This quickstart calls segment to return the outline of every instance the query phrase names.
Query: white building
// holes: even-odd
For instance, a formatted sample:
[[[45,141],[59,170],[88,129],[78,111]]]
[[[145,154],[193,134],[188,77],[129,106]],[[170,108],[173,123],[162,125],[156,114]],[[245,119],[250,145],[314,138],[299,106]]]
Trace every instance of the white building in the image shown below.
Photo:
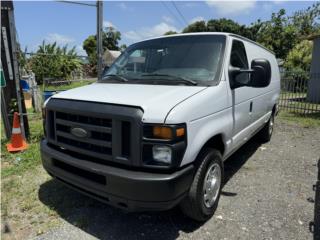
[[[319,103],[320,103],[320,34],[316,34],[318,35],[311,36],[308,40],[313,40],[313,47],[312,58],[310,74],[307,97],[308,102]]]

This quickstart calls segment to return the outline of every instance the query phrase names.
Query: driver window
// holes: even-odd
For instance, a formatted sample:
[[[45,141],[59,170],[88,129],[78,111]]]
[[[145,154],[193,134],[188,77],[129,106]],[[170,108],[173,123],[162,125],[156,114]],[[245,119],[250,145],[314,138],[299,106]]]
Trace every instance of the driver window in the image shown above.
[[[237,40],[233,40],[231,54],[230,60],[230,64],[234,67],[237,67],[243,69],[247,69],[249,68],[248,63],[246,51],[243,42]],[[245,83],[249,81],[249,74],[239,74],[237,77],[237,81]]]

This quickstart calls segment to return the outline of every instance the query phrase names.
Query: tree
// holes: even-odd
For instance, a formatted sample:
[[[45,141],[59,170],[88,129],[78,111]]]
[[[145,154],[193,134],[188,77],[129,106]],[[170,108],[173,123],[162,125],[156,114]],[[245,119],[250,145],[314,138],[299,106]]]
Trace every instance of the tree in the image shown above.
[[[88,60],[90,65],[94,65],[94,67],[97,63],[97,48],[96,37],[94,35],[90,35],[83,43],[83,48],[86,52],[88,56]]]
[[[288,53],[298,41],[297,36],[297,31],[293,25],[289,23],[288,17],[287,19],[285,9],[281,9],[278,13],[273,13],[270,21],[267,21],[263,23],[260,29],[257,37],[257,41],[268,48],[274,51],[277,58],[285,59]]]
[[[318,2],[307,8],[308,9],[298,11],[294,13],[292,17],[290,17],[290,21],[291,20],[293,25],[297,28],[298,34],[301,36],[307,36],[315,33],[316,32],[320,32],[320,2]]]
[[[307,40],[305,40],[295,45],[291,51],[289,52],[284,64],[285,68],[288,70],[296,72],[309,72],[310,70],[312,55],[312,42]]]
[[[126,50],[127,46],[126,44],[122,44],[120,47],[120,51],[122,52]]]
[[[184,33],[199,32],[206,32],[207,30],[206,22],[204,21],[197,21],[189,25],[185,28],[184,28],[182,32]]]
[[[44,40],[41,46],[40,44],[38,51],[37,49],[36,55],[34,55],[29,59],[30,63],[30,68],[35,74],[38,85],[42,83],[45,77],[59,79],[69,79],[71,76],[71,72],[81,69],[81,62],[76,54],[75,46],[69,50],[66,44],[64,47],[59,47],[56,43],[50,44],[46,44]]]
[[[102,42],[103,52],[107,49],[112,50],[120,50],[120,47],[118,46],[119,42],[121,39],[121,34],[118,30],[117,32],[113,27],[106,27],[102,34]],[[97,62],[97,44],[96,35],[90,35],[83,43],[83,48],[86,52],[88,56],[89,62],[92,66],[96,66]]]
[[[119,42],[121,39],[121,33],[114,28],[110,26],[105,28],[102,34],[102,40],[103,50],[105,51],[106,49],[111,50],[120,50],[119,45],[118,47]]]
[[[177,32],[173,31],[169,30],[171,31],[169,31],[163,34],[166,35],[170,35],[177,34]]]
[[[230,19],[223,18],[219,19],[212,19],[207,22],[207,28],[209,31],[216,32],[226,32],[238,34],[242,35],[244,31],[243,31],[245,27],[244,25],[240,25],[232,20]]]
[[[240,25],[240,24],[230,19],[222,18],[220,19],[212,19],[210,20],[206,23],[205,21],[201,21],[195,22],[187,26],[183,31],[183,33],[196,32],[225,32],[237,34],[246,37],[255,41],[256,39],[257,33],[259,32],[262,25],[262,22],[259,20],[249,26],[244,25]],[[169,32],[164,34],[167,35],[175,33],[176,32]]]

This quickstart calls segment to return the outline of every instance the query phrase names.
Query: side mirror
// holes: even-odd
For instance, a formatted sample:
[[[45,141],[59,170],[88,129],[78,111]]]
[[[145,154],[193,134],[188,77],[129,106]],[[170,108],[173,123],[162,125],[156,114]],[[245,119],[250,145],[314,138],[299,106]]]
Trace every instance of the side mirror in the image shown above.
[[[248,85],[249,86],[259,88],[266,87],[270,84],[271,78],[271,66],[269,61],[265,59],[254,59],[251,63],[251,68],[253,71],[250,77],[250,81]]]
[[[252,69],[243,69],[236,67],[234,67],[230,65],[229,68],[228,73],[229,71],[229,77],[231,84],[231,88],[233,89],[244,86],[248,86],[250,83],[250,74],[254,72],[253,71]]]

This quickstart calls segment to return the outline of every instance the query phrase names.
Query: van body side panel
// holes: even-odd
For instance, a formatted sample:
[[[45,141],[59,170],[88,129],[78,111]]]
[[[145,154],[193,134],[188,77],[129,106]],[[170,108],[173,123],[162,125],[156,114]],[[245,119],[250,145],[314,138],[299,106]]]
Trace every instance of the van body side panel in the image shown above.
[[[267,113],[271,113],[273,106],[277,104],[280,92],[280,79],[279,70],[275,56],[268,51],[252,43],[248,42],[244,42],[247,52],[248,60],[251,64],[252,60],[261,58],[266,59],[270,62],[271,68],[271,81],[268,87],[262,88],[249,88],[248,93],[252,98],[252,113],[250,121],[252,128],[251,130],[254,132],[261,126],[261,120]],[[267,118],[262,124],[269,120]]]
[[[228,88],[226,81],[220,81],[219,85],[212,87],[210,87],[177,105],[168,115],[165,123],[169,124],[181,122],[186,122],[188,131],[187,134],[187,138],[188,146],[183,158],[181,165],[184,165],[194,161],[199,152],[205,143],[212,137],[218,134],[223,134],[224,144],[227,144],[228,140],[231,137],[233,121],[232,117],[231,104],[228,97],[227,86]]]
[[[230,97],[232,112],[232,116],[233,124],[232,129],[231,146],[226,153],[227,154],[233,149],[238,147],[242,145],[246,141],[248,137],[251,133],[251,128],[247,127],[251,124],[251,116],[252,112],[250,112],[250,107],[252,100],[254,96],[254,90],[250,87],[246,87],[246,86],[234,89],[231,89],[230,85],[230,81],[228,71],[230,64],[230,59],[233,41],[234,40],[240,41],[244,43],[244,41],[230,37],[228,46],[227,59],[224,66],[226,74],[227,89],[229,93]],[[250,63],[248,59],[249,65]]]
[[[230,150],[237,148],[246,142],[264,123],[268,121],[273,107],[278,101],[280,90],[280,76],[278,66],[275,57],[272,53],[253,43],[233,37],[230,37],[231,41],[233,39],[240,41],[242,41],[245,47],[248,61],[250,69],[252,60],[261,58],[266,59],[270,62],[272,72],[271,81],[268,87],[261,88],[245,87],[245,86],[234,89],[229,88],[228,90],[231,97],[232,105],[232,111],[234,122],[232,141],[232,146]],[[227,48],[228,54],[228,58],[224,67],[227,73],[230,62],[230,56],[232,44],[230,40]],[[226,74],[226,79],[229,85],[230,80],[228,74]]]

